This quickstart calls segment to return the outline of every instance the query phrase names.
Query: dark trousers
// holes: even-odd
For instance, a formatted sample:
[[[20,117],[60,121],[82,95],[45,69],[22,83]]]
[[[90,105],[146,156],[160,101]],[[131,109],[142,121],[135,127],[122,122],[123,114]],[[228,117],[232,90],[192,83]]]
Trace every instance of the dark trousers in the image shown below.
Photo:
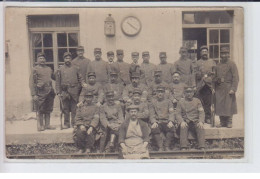
[[[67,98],[63,100],[63,104],[64,118],[64,125],[68,126],[69,128],[70,124],[70,111],[71,113],[71,121],[72,127],[75,123],[75,118],[76,114],[77,102],[71,97],[72,98]]]
[[[209,86],[205,85],[199,92],[198,97],[201,101],[205,112],[205,119],[211,119],[211,113],[212,97],[212,92]]]
[[[82,131],[78,126],[73,132],[73,139],[77,147],[77,148],[82,149],[84,150],[88,148],[88,149],[92,149],[94,145],[95,141],[95,138],[96,132],[94,128],[92,132],[89,136],[87,133],[88,128],[89,130],[89,126],[85,126],[86,130],[87,131]]]
[[[39,103],[38,101],[39,108],[38,112],[44,114],[48,114],[52,112],[53,111],[53,107],[55,95],[53,92],[50,92],[47,96],[43,97],[39,96]]]
[[[175,128],[173,127],[170,128],[167,126],[168,122],[162,122],[160,123],[159,123],[157,128],[151,129],[151,132],[156,143],[157,147],[162,148],[163,148],[163,143],[165,147],[170,147],[172,141],[173,141],[175,130]],[[163,139],[160,135],[162,134],[165,135],[165,141],[163,141]]]
[[[227,127],[229,122],[230,123],[232,124],[232,117],[234,116],[219,116],[220,120],[220,125],[223,127]]]
[[[181,148],[187,148],[188,146],[188,132],[191,131],[193,133],[195,133],[198,141],[198,147],[200,148],[205,147],[205,131],[203,127],[202,129],[197,126],[197,122],[191,122],[187,123],[188,125],[188,127],[182,128],[180,126],[180,144]]]

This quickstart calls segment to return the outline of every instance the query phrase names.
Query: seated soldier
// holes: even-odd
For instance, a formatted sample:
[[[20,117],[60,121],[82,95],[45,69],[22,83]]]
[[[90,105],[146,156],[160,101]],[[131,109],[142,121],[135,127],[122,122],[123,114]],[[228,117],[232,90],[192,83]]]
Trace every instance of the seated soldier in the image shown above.
[[[85,93],[85,97],[83,102],[81,106],[77,109],[75,125],[73,133],[73,138],[76,145],[80,150],[79,152],[82,153],[89,153],[93,147],[95,142],[95,136],[99,122],[99,107],[96,106],[93,102],[93,94],[90,90]]]
[[[96,83],[96,77],[95,72],[89,72],[88,75],[88,81],[87,85],[85,85],[82,89],[81,94],[80,92],[79,103],[78,102],[77,106],[80,106],[82,103],[84,99],[85,94],[87,91],[91,91],[93,94],[94,95],[93,102],[95,104],[98,106],[100,106],[103,101],[104,95],[102,87],[100,84]]]
[[[180,146],[182,150],[186,150],[188,146],[188,131],[195,132],[197,136],[198,144],[198,148],[200,149],[204,149],[205,147],[205,137],[204,124],[205,116],[203,108],[201,103],[199,99],[194,97],[194,88],[192,87],[185,87],[185,91],[184,92],[185,98],[180,99],[180,100],[177,107],[177,113],[176,117],[179,123],[180,127]]]
[[[119,143],[121,148],[120,153],[124,159],[140,159],[149,158],[148,144],[149,140],[149,128],[147,124],[141,120],[137,119],[138,110],[139,110],[138,106],[133,105],[129,105],[127,109],[129,114],[129,119],[126,119],[121,126],[119,130]]]
[[[184,97],[184,87],[188,86],[185,83],[181,82],[180,81],[180,76],[179,72],[174,72],[172,76],[173,81],[174,82],[170,84],[171,99],[173,103],[174,109],[176,109],[177,105],[177,103],[180,99]]]
[[[150,107],[150,115],[151,129],[152,135],[155,141],[158,148],[159,148],[159,152],[164,150],[163,145],[165,146],[165,150],[169,152],[171,144],[174,137],[175,130],[174,123],[174,115],[173,111],[174,111],[172,102],[167,98],[165,98],[165,88],[162,86],[157,86],[156,98],[153,102]],[[163,135],[167,138],[163,141]]]
[[[111,153],[114,149],[115,145],[115,140],[118,135],[119,128],[122,123],[123,123],[124,119],[122,109],[120,105],[121,104],[116,104],[114,98],[114,91],[110,91],[112,90],[106,92],[106,102],[102,107],[101,105],[100,114],[100,121],[103,128],[104,126],[104,130],[106,134],[105,136],[110,136],[110,140],[109,145],[110,151]],[[100,140],[103,142],[100,142],[100,151],[103,152],[105,148],[106,138],[107,137],[104,137]]]

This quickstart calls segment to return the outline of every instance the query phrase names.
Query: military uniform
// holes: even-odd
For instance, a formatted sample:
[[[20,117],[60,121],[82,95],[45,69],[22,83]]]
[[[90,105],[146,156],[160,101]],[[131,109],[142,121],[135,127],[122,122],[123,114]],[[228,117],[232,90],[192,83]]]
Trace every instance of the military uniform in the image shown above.
[[[131,83],[129,74],[130,64],[127,63],[123,61],[118,61],[116,62],[119,68],[119,78],[120,82],[126,86],[127,85]],[[123,54],[123,50],[117,50],[117,55],[122,54]]]
[[[63,103],[64,121],[64,125],[68,127],[70,126],[70,111],[71,113],[71,123],[73,127],[75,121],[76,109],[79,98],[78,92],[82,85],[85,83],[83,78],[81,75],[78,67],[74,65],[67,65],[65,64],[61,67],[60,67],[56,73],[56,90],[57,94],[61,95],[61,98]],[[70,52],[65,52],[64,54],[64,58],[67,56],[71,56]]]
[[[146,84],[147,86],[151,86],[150,85],[153,81],[154,72],[156,68],[156,65],[149,62],[147,62],[143,61],[143,62],[140,66],[140,68],[143,72],[144,73],[143,78],[141,75],[141,79],[142,83]],[[143,52],[142,54],[143,56],[148,55],[149,55],[149,52]]]
[[[171,83],[172,81],[172,75],[173,71],[172,70],[173,66],[172,68],[173,65],[170,63],[164,62],[166,63],[160,63],[157,67],[157,69],[162,71],[162,75],[163,81],[165,81],[167,83]],[[160,57],[166,57],[166,52],[160,52]]]
[[[83,78],[86,83],[87,70],[89,65],[89,64],[91,61],[87,58],[83,57],[85,56],[80,57],[78,56],[72,60],[72,64],[77,66],[80,70],[81,75]],[[84,48],[81,46],[76,49],[78,50],[83,50],[84,52]]]
[[[176,110],[177,104],[180,100],[180,99],[184,97],[184,88],[188,86],[184,83],[180,82],[178,83],[172,83],[168,86],[170,86],[171,98],[172,101],[174,106],[174,110],[175,108]]]
[[[30,77],[30,85],[31,95],[33,96],[37,96],[37,101],[35,101],[36,111],[38,112],[38,116],[41,128],[37,130],[42,130],[50,128],[50,114],[53,110],[53,104],[55,96],[55,94],[52,85],[52,79],[54,79],[54,77],[53,70],[49,67],[45,65],[44,66],[38,65],[33,68],[32,73]],[[42,53],[37,53],[37,58],[41,56],[46,56]],[[44,119],[42,118],[45,118],[45,127],[43,126],[44,122],[43,124]]]
[[[214,89],[214,87],[212,83],[213,77],[214,79],[216,63],[215,62],[213,59],[209,59],[205,60],[201,59],[197,61],[198,72],[197,70],[196,77],[197,97],[201,100],[205,113],[206,122],[209,123],[210,123],[211,116],[212,94],[212,89]],[[207,46],[203,46],[199,49],[201,50],[206,49],[208,50]]]
[[[168,99],[164,97],[161,101],[157,99],[153,101],[151,105],[150,112],[150,120],[151,124],[157,123],[159,127],[153,128],[152,127],[151,132],[159,150],[163,150],[163,141],[167,151],[169,149],[174,136],[175,130],[174,126],[170,127],[168,127],[168,123],[171,122],[174,124],[175,120],[174,115],[174,111],[172,102]],[[161,91],[165,92],[165,88],[161,86],[157,87],[157,91]],[[166,140],[164,142],[160,134],[162,134],[166,136]]]
[[[236,93],[238,85],[239,79],[238,70],[236,65],[233,61],[229,60],[225,61],[221,60],[219,64],[217,64],[216,71],[216,115],[219,115],[221,124],[224,127],[232,127],[232,118],[234,114],[237,114],[237,109],[236,98],[235,91]],[[229,53],[229,49],[225,48],[221,48],[221,53]],[[230,94],[231,89],[235,93]]]
[[[109,135],[110,137],[110,146],[113,150],[116,136],[118,136],[118,133],[120,125],[123,123],[124,119],[122,109],[120,105],[121,104],[118,104],[106,102],[102,107],[101,105],[100,114],[100,118],[101,124],[104,128],[106,132],[106,136]],[[110,96],[114,97],[114,92],[112,91],[107,91],[106,94],[107,97]],[[103,151],[104,149],[104,143],[101,143],[100,150]]]
[[[189,59],[185,58],[187,59],[180,59],[174,63],[173,67],[172,72],[179,72],[179,73],[181,77],[181,82],[185,83],[185,84],[194,86],[195,85],[195,81],[194,81],[192,69],[193,69],[192,63],[191,59]]]
[[[198,127],[198,122],[204,123],[205,117],[204,111],[201,103],[199,99],[198,98],[194,98],[190,101],[185,99],[186,98],[181,98],[177,106],[177,113],[176,117],[178,121],[179,124],[181,125],[182,122],[186,122],[188,126],[184,128],[180,127],[180,144],[181,148],[187,148],[188,146],[188,132],[189,130],[196,133],[197,137],[198,143],[199,148],[204,148],[205,146],[205,132],[203,126],[202,128]],[[190,89],[188,90],[193,90],[193,88],[187,87],[186,86],[185,90]]]
[[[121,102],[123,101],[122,94],[123,96],[124,85],[120,83],[111,83],[107,84],[104,88],[104,92],[108,91],[109,88],[110,90],[114,91],[114,95],[115,101],[119,101]]]
[[[101,59],[97,60],[95,60],[90,62],[88,70],[88,72],[95,72],[96,76],[96,82],[102,84],[100,85],[104,85],[107,84],[109,79],[108,80],[109,74],[109,68],[108,63]],[[96,48],[94,49],[95,53],[97,52],[101,52],[101,49],[100,48]]]
[[[94,84],[90,84],[88,83],[86,87],[83,87],[81,93],[80,92],[79,102],[82,102],[84,99],[85,94],[89,91],[92,92],[93,96],[93,102],[94,104],[99,103],[103,103],[104,99],[104,95],[103,86],[102,88],[101,84],[96,83]],[[95,72],[89,72],[88,75],[88,77],[93,76],[95,76]]]
[[[95,136],[97,129],[98,131],[99,119],[99,107],[97,107],[94,103],[88,104],[85,101],[82,105],[77,109],[75,121],[75,126],[73,133],[73,138],[76,145],[79,149],[84,150],[93,148],[95,141]],[[92,133],[88,134],[87,132],[90,127],[94,128],[93,129]],[[86,96],[92,96],[92,93],[87,91]],[[85,130],[83,130],[82,131],[81,126],[84,126]]]

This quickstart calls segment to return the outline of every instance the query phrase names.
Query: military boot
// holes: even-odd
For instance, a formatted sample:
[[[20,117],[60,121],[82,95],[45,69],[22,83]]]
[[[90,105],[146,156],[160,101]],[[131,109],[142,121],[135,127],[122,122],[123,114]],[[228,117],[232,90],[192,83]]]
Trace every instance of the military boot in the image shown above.
[[[111,134],[110,139],[110,144],[109,145],[110,151],[111,153],[114,149],[115,137],[116,137],[115,134]]]
[[[232,117],[228,117],[227,122],[227,128],[232,128]]]
[[[220,119],[220,126],[223,127],[227,127],[227,120],[225,116],[221,116],[219,117]]]
[[[43,120],[44,116],[44,114],[42,113],[38,113],[38,117],[37,121],[38,119],[37,124],[37,130],[40,131],[44,131],[45,130],[43,122],[44,118]]]
[[[53,130],[57,129],[56,128],[50,125],[50,113],[46,113],[45,116],[45,129]]]
[[[159,148],[158,151],[164,151],[163,146],[163,141],[161,137],[160,138],[160,134],[156,134],[155,136],[154,134],[154,138],[157,146]]]
[[[106,139],[106,135],[104,134],[102,134],[100,138],[100,149],[99,149],[101,153],[105,152],[105,147]]]
[[[166,135],[165,146],[165,151],[171,151],[171,148],[170,148],[174,135],[174,133],[170,132],[169,131]]]

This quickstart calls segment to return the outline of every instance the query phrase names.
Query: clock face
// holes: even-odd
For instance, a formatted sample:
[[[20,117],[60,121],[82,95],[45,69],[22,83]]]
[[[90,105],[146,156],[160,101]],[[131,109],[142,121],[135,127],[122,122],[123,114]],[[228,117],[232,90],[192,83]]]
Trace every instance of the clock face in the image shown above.
[[[122,21],[121,26],[122,30],[124,34],[130,36],[134,36],[138,34],[140,32],[141,28],[141,22],[137,18],[133,16],[128,16],[130,17],[127,17]]]

